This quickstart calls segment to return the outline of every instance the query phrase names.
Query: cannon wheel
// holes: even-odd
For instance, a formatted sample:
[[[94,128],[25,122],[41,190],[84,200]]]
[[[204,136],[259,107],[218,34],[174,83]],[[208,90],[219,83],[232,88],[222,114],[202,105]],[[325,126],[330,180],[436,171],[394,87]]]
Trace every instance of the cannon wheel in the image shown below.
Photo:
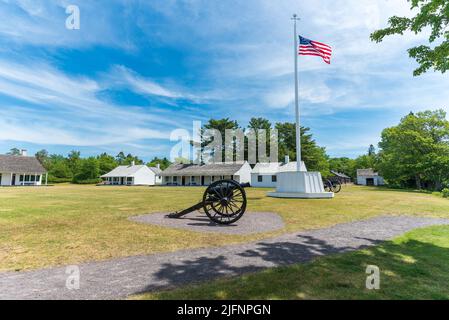
[[[333,186],[331,181],[327,179],[325,179],[323,180],[324,190],[327,192],[333,192]]]
[[[334,193],[339,193],[341,191],[342,187],[342,186],[340,182],[341,181],[333,181],[332,184],[332,188]]]
[[[234,223],[242,217],[246,210],[247,199],[245,190],[236,181],[230,180],[221,180],[213,183],[208,187],[203,197],[203,208],[207,216],[214,222],[218,224],[227,225]]]

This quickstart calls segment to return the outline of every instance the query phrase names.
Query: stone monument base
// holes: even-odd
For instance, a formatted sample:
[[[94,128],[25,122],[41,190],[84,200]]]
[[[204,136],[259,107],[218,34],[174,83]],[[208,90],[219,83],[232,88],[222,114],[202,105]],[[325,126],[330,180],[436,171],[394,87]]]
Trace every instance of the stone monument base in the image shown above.
[[[277,185],[276,192],[267,193],[271,197],[282,198],[316,199],[329,199],[334,198],[334,192],[325,192],[320,172],[280,172],[277,176]]]

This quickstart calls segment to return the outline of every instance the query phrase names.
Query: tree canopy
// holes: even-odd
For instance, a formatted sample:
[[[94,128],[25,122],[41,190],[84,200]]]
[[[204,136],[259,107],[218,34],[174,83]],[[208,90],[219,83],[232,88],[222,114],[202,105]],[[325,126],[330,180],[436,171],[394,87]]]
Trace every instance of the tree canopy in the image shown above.
[[[414,72],[415,76],[421,75],[430,69],[444,73],[449,69],[449,33],[448,29],[449,23],[449,0],[408,0],[411,4],[411,9],[418,9],[419,12],[412,18],[394,16],[390,18],[388,27],[377,31],[371,34],[372,41],[380,42],[387,36],[397,34],[403,35],[406,31],[410,31],[416,34],[423,32],[424,29],[430,28],[429,45],[419,45],[408,50],[409,56],[417,61],[419,66]]]
[[[267,138],[267,153],[271,152],[270,147],[270,134],[273,129],[278,130],[278,161],[283,162],[287,154],[293,162],[296,160],[296,127],[294,123],[277,123],[273,126],[269,120],[264,118],[251,118],[248,125],[248,129],[254,130],[256,134],[261,130],[266,130]],[[329,175],[329,170],[328,157],[324,148],[318,146],[311,133],[309,128],[301,127],[302,156],[305,163],[309,170],[320,171],[325,175]],[[212,119],[201,128],[201,133],[208,129],[216,129],[222,134],[222,138],[225,139],[225,130],[228,129],[234,130],[241,129],[237,121],[230,120],[229,118],[218,120]],[[225,161],[225,148],[226,144],[235,143],[234,141],[223,141],[222,148],[222,160]],[[248,137],[245,135],[245,160],[248,160]],[[213,140],[211,139],[204,139],[201,144],[202,151]],[[258,140],[255,140],[257,145]],[[257,158],[257,161],[261,160]]]
[[[20,149],[16,148],[12,148],[7,154],[10,155],[21,155],[21,153]]]
[[[95,183],[100,182],[99,177],[111,171],[119,165],[130,165],[133,161],[137,164],[145,163],[139,158],[131,154],[126,155],[122,152],[115,156],[103,153],[95,157],[82,158],[80,151],[72,151],[66,156],[54,154],[50,155],[47,150],[40,150],[34,155],[43,165],[47,169],[49,174],[48,181],[52,183],[70,182],[77,183]],[[171,163],[167,158],[160,159],[156,157],[150,162],[146,164],[151,167],[160,164],[162,170],[168,167]]]
[[[167,168],[171,165],[171,162],[165,157],[161,159],[157,157],[154,157],[148,164],[147,162],[147,166],[152,167],[157,167],[157,165],[159,165],[161,170],[165,170]]]
[[[302,159],[309,171],[320,171],[325,176],[329,175],[329,166],[328,157],[324,147],[319,147],[310,132],[310,128],[304,127],[300,127],[301,141],[301,149]],[[286,155],[293,161],[297,161],[296,152],[296,123],[276,123],[276,129],[278,130],[279,140],[279,161],[283,162]]]
[[[416,114],[411,113],[400,120],[399,125],[383,130],[380,144],[381,150],[380,155],[380,168],[384,176],[389,182],[402,186],[409,186],[414,183],[417,189],[425,188],[441,189],[442,185],[448,183],[449,179],[449,121],[446,120],[446,113],[442,110],[436,111],[430,111],[420,112]]]
[[[301,139],[302,157],[309,171],[320,171],[324,177],[330,175],[330,170],[339,172],[355,178],[357,169],[364,169],[371,168],[380,173],[390,186],[423,188],[440,190],[445,187],[449,186],[449,124],[444,110],[410,113],[402,119],[398,125],[383,130],[378,151],[373,144],[367,146],[366,153],[352,159],[347,157],[331,158],[326,154],[326,150],[318,145],[307,127],[301,127]],[[137,164],[144,163],[139,157],[121,152],[114,156],[104,153],[95,157],[83,158],[79,151],[72,151],[66,156],[50,154],[45,150],[40,150],[35,155],[49,172],[49,182],[95,183],[99,181],[99,177],[120,165],[130,165],[133,161]],[[252,118],[249,122],[248,128],[256,131],[263,129],[270,131],[275,128],[278,132],[278,161],[282,163],[288,154],[292,162],[296,160],[296,127],[294,123],[286,122],[279,122],[274,125],[268,120],[263,118]],[[227,118],[217,120],[211,119],[201,130],[218,129],[224,136],[226,129],[240,129],[237,122]],[[166,169],[171,163],[168,159],[155,157],[146,165],[151,166],[159,165],[162,170]],[[176,163],[190,163],[191,159],[177,158]],[[20,153],[19,148],[12,148],[10,154]],[[245,146],[245,160],[249,156]],[[248,145],[249,138],[245,136],[245,144]],[[205,147],[205,140],[201,145]]]

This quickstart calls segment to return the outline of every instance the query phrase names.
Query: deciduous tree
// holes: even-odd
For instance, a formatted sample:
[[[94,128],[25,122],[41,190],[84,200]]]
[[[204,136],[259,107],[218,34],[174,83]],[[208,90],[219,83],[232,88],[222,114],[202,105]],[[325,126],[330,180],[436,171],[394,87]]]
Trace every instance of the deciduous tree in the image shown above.
[[[405,186],[407,186],[411,181],[415,183],[416,188],[431,187],[439,190],[449,179],[449,123],[446,119],[446,113],[442,110],[430,111],[420,112],[416,114],[411,113],[401,120],[398,126],[385,129],[382,133],[382,138],[379,145],[382,149],[380,153],[381,160],[380,165],[382,174],[391,182]]]
[[[411,9],[417,9],[418,13],[412,18],[394,16],[390,18],[388,27],[374,32],[371,36],[372,41],[380,42],[387,36],[397,34],[403,35],[405,32],[410,31],[416,34],[423,32],[426,29],[430,29],[429,44],[425,44],[414,47],[408,50],[409,56],[417,61],[419,66],[414,72],[415,76],[421,75],[430,69],[444,73],[449,69],[449,0],[408,0],[411,4]]]

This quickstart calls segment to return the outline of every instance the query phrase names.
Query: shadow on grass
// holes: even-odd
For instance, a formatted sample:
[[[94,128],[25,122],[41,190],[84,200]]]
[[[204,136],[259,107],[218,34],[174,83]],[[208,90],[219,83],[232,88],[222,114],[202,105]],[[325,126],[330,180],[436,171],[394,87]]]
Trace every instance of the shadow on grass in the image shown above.
[[[161,268],[155,275],[158,281],[156,285],[151,284],[146,287],[141,293],[159,290],[166,288],[174,288],[182,285],[201,282],[216,279],[222,277],[238,276],[243,274],[252,273],[263,270],[270,267],[285,266],[297,263],[307,262],[316,257],[332,254],[347,252],[356,249],[360,249],[369,245],[375,245],[379,241],[368,239],[360,239],[363,245],[356,247],[334,246],[314,237],[301,235],[296,242],[259,242],[254,249],[244,249],[234,255],[230,258],[223,256],[211,257],[202,257],[195,259],[179,261],[164,264]]]
[[[209,281],[201,285],[191,286],[171,291],[163,291],[157,294],[156,298],[167,299],[291,299],[305,298],[310,299],[449,299],[449,249],[416,240],[409,240],[401,243],[387,242],[380,245],[349,253],[340,254],[355,248],[335,247],[312,237],[302,237],[302,243],[277,242],[273,243],[258,243],[256,250],[246,250],[239,253],[231,263],[223,256],[212,258],[202,258],[167,264],[158,272],[157,278],[168,284],[162,287],[149,285],[143,292],[151,292],[193,283]],[[381,272],[381,290],[368,291],[365,286],[367,265],[377,265]],[[312,263],[301,264],[321,255],[338,254],[316,259]],[[364,238],[366,244],[374,245],[380,242]],[[210,281],[225,276],[227,277],[218,281]],[[229,277],[247,274],[243,277],[229,278]],[[270,266],[279,268],[265,269]],[[365,245],[356,248],[362,249]]]

